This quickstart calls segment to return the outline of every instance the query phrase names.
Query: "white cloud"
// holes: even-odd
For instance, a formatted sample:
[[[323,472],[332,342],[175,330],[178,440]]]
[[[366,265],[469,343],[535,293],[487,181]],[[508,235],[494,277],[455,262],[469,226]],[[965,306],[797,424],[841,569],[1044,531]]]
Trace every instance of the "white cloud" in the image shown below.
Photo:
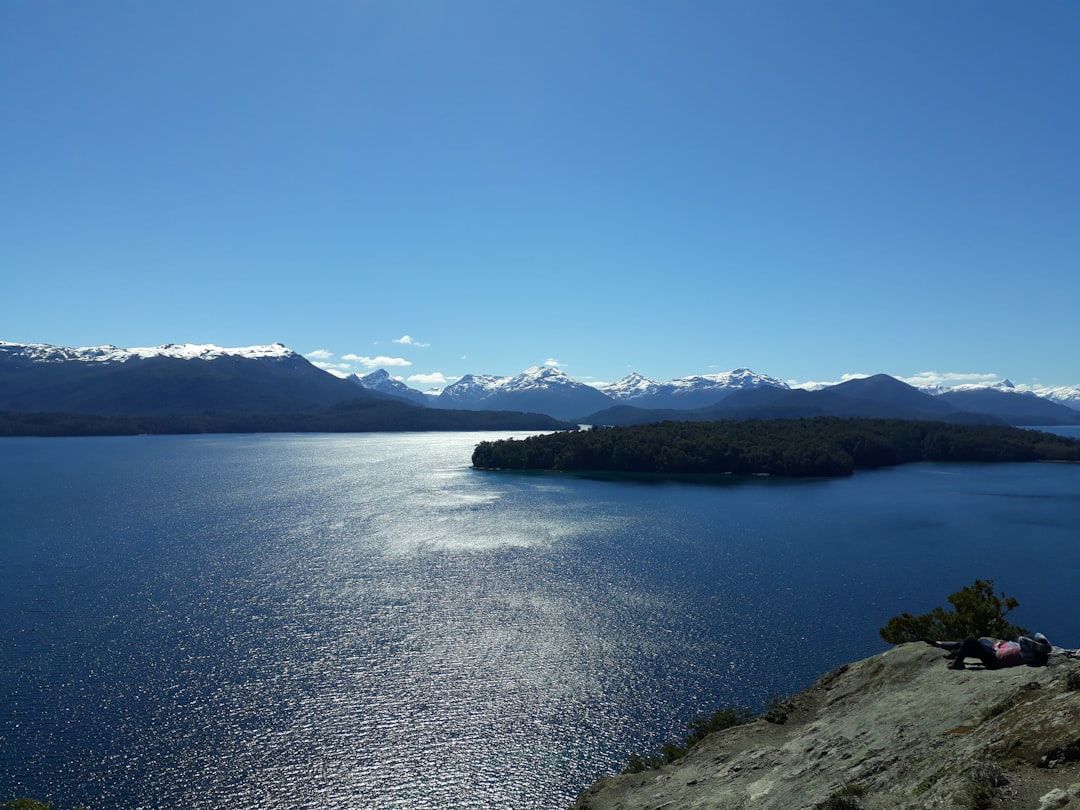
[[[408,377],[406,382],[427,385],[446,385],[449,381],[442,373],[438,372],[427,374],[415,374]]]
[[[412,365],[411,361],[403,358],[399,358],[384,356],[369,357],[352,354],[347,354],[342,356],[342,360],[358,363],[368,368],[391,366],[408,366]]]
[[[401,338],[395,339],[392,341],[399,344],[411,345],[420,348],[426,348],[431,344],[418,341],[407,335],[403,335]]]
[[[915,387],[950,387],[963,384],[986,384],[998,382],[1002,379],[1000,375],[989,373],[969,373],[924,371],[908,377],[897,377],[902,381]]]
[[[303,355],[307,358],[314,360],[323,361],[328,360],[334,356],[330,351],[323,349],[318,349]]]
[[[786,381],[791,388],[811,390],[816,390],[852,380],[857,379],[863,379],[872,375],[861,373],[844,373],[839,380],[829,381],[804,381],[788,380]]]
[[[553,358],[549,358],[549,359],[545,361],[544,366],[551,368],[557,368],[561,365],[559,361]]]
[[[335,363],[325,362],[314,360],[311,364],[338,377],[346,377],[351,373],[352,369],[350,363]]]

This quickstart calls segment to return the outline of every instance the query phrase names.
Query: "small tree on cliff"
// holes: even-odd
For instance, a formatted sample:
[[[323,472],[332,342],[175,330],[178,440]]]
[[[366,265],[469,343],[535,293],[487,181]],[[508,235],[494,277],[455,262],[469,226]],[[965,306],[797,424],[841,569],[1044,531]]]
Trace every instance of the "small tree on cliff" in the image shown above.
[[[988,636],[1011,639],[1029,633],[1026,629],[1009,623],[1005,618],[1008,612],[1019,606],[1019,601],[1002,593],[995,596],[992,580],[977,580],[972,584],[947,597],[954,609],[952,613],[939,606],[928,613],[916,616],[906,613],[891,618],[878,632],[885,641],[895,644],[918,640],[938,641],[945,640],[961,640],[968,637]]]

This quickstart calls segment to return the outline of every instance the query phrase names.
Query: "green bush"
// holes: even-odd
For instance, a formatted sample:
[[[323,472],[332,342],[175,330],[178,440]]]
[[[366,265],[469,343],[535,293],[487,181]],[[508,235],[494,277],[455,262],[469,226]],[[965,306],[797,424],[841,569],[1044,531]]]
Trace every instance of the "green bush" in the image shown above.
[[[789,716],[795,709],[795,704],[791,697],[774,696],[772,697],[766,710],[761,716],[765,721],[775,724],[784,724],[787,720]]]
[[[885,641],[895,644],[920,640],[932,641],[959,640],[966,638],[987,636],[996,638],[1011,639],[1028,634],[1028,629],[1007,622],[1004,616],[1020,605],[1016,598],[994,594],[992,580],[977,580],[972,584],[947,597],[954,610],[950,612],[939,606],[928,613],[917,616],[907,613],[891,618],[878,632]]]

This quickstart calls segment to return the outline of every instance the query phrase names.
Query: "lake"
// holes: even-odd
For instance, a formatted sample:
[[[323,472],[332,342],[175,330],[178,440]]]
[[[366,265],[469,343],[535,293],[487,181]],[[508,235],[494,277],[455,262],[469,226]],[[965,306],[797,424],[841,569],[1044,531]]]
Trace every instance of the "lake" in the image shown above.
[[[0,801],[30,795],[66,808],[564,808],[586,784],[683,733],[690,718],[726,705],[761,709],[773,695],[791,694],[834,666],[887,649],[876,630],[899,611],[925,612],[976,578],[988,578],[1022,605],[1010,618],[1067,647],[1079,647],[1080,464],[914,465],[828,480],[735,480],[721,485],[609,482],[563,476],[481,472],[468,466],[476,442],[509,434],[453,433],[33,439],[0,439],[0,537],[4,588],[0,594]]]

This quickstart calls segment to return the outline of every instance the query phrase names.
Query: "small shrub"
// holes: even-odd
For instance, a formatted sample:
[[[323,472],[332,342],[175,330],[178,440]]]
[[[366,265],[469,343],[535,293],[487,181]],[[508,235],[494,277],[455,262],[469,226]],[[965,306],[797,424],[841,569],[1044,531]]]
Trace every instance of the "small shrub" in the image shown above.
[[[999,788],[1008,784],[1009,780],[1000,764],[989,761],[976,763],[968,769],[967,778],[974,784],[995,788]]]
[[[988,810],[994,807],[995,801],[1000,794],[1000,789],[1010,782],[1001,766],[992,762],[979,762],[971,766],[966,774],[969,784],[966,791],[970,806],[974,810]]]
[[[691,720],[689,724],[690,734],[686,739],[687,748],[691,747],[705,737],[712,733],[748,723],[757,718],[755,714],[744,708],[723,708],[706,717],[698,717]]]
[[[856,796],[846,795],[841,792],[837,792],[824,801],[816,806],[819,810],[863,810],[863,805]]]
[[[989,786],[979,785],[968,785],[966,793],[969,801],[969,806],[974,810],[991,810],[995,805],[995,801],[999,794],[998,789]]]
[[[762,715],[762,719],[774,724],[784,724],[795,707],[793,700],[790,698],[775,696],[770,701],[768,708]]]
[[[950,612],[939,606],[928,613],[916,616],[908,613],[903,613],[890,619],[878,632],[885,641],[895,644],[920,640],[934,641],[959,640],[970,637],[990,636],[997,638],[1014,638],[1029,633],[1026,629],[1009,623],[1004,617],[1020,604],[1015,598],[993,593],[993,580],[977,580],[972,584],[947,597],[954,609]]]

